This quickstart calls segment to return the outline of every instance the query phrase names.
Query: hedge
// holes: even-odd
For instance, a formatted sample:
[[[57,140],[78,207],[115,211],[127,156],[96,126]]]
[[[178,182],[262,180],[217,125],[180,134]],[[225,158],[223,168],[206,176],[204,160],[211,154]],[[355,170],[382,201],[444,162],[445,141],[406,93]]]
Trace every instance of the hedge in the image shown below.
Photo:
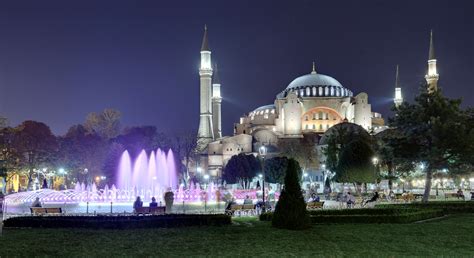
[[[407,208],[426,209],[439,209],[443,210],[446,214],[461,213],[474,213],[474,201],[432,201],[434,202],[423,203],[419,202],[399,204],[382,204],[376,205],[377,209],[381,208],[382,209],[403,209]]]
[[[4,227],[18,227],[41,228],[86,228],[111,229],[151,228],[170,227],[201,226],[207,226],[211,225],[216,226],[227,225],[231,224],[231,217],[223,214],[212,214],[208,215],[198,214],[168,214],[170,215],[146,216],[60,216],[37,216],[15,217],[10,218],[4,221]]]
[[[313,223],[410,223],[416,221],[423,220],[436,217],[440,217],[444,215],[443,209],[430,209],[408,208],[401,208],[390,208],[368,209],[354,209],[332,210],[324,210],[310,211],[311,219]],[[262,221],[271,221],[273,213],[269,212],[260,215],[259,219]]]
[[[312,222],[315,223],[392,223],[390,224],[399,223],[410,223],[427,219],[444,216],[443,210],[431,210],[421,210],[410,212],[398,214],[388,215],[370,215],[366,214],[360,215],[321,215],[311,216]]]
[[[337,216],[342,215],[392,215],[403,214],[420,210],[421,209],[415,208],[402,207],[398,208],[388,207],[389,208],[367,209],[369,208],[361,209],[333,209],[319,210],[315,210],[309,211],[310,215],[333,215]]]

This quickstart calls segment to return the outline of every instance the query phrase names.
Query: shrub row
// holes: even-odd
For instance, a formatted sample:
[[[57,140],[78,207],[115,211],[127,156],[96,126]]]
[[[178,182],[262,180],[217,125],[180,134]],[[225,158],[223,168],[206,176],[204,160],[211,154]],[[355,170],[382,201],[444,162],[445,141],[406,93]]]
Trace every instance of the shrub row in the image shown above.
[[[388,207],[390,208],[364,209],[333,209],[319,210],[315,210],[309,211],[310,215],[337,215],[335,216],[342,215],[392,215],[403,214],[412,212],[420,210],[418,208],[406,207],[402,207],[398,208]]]
[[[443,210],[446,214],[461,213],[474,213],[474,202],[470,201],[435,201],[431,202],[425,203],[418,202],[402,204],[384,204],[376,205],[376,208],[389,209],[402,209],[406,208],[427,209],[439,209]]]
[[[86,228],[111,229],[151,228],[170,227],[201,226],[206,226],[213,225],[218,226],[231,224],[231,217],[223,214],[212,214],[208,215],[196,214],[168,214],[170,215],[148,216],[38,216],[16,217],[10,218],[4,221],[4,226],[7,227],[52,228]]]
[[[354,215],[315,215],[311,217],[313,223],[393,223],[409,223],[417,221],[443,216],[444,214],[442,210],[436,210],[430,209],[428,210],[421,210],[398,214],[386,215],[370,215],[366,214]]]
[[[409,208],[402,207],[398,208],[391,208],[367,209],[354,209],[332,210],[325,210],[309,211],[313,223],[407,223],[437,217],[445,215],[442,209],[431,209]],[[271,221],[273,213],[269,212],[260,215],[259,219],[262,221]]]

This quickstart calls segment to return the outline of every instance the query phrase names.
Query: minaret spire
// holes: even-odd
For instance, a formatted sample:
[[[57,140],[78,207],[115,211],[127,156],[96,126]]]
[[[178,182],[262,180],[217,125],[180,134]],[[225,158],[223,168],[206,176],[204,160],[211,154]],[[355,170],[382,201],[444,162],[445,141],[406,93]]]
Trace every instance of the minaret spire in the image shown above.
[[[315,62],[313,60],[312,66],[312,70],[311,74],[316,74],[315,66]]]
[[[433,39],[433,30],[431,30],[430,33],[430,41],[429,52],[429,56],[428,60],[432,60],[436,59],[435,56],[434,44]]]
[[[431,93],[437,90],[437,83],[439,78],[439,74],[437,72],[437,68],[436,64],[437,60],[435,56],[434,44],[433,35],[433,30],[431,30],[430,35],[429,57],[428,60],[428,71],[426,76],[425,77],[426,80],[428,85],[428,92]]]
[[[400,85],[399,76],[399,67],[397,64],[396,69],[395,87],[395,94],[394,103],[397,108],[403,103],[403,99]]]
[[[207,26],[205,23],[204,28],[204,33],[201,47],[201,51],[210,51],[208,39],[207,33],[208,29],[207,31]]]

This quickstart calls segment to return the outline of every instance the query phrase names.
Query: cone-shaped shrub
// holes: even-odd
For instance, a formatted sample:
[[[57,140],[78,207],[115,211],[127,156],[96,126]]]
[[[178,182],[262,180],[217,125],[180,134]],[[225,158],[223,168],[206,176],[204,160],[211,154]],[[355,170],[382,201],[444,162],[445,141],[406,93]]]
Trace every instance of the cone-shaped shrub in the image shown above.
[[[299,179],[301,172],[300,166],[296,160],[289,159],[284,182],[284,188],[281,193],[280,197],[275,209],[272,220],[272,225],[275,227],[296,230],[305,229],[310,227],[311,223],[309,215],[306,209],[306,205],[300,188]]]

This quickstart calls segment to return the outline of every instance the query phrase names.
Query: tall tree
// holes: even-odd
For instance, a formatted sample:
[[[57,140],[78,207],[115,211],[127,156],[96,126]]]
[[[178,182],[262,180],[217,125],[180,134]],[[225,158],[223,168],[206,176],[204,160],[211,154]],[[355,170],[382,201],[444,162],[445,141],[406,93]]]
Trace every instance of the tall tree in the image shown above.
[[[17,151],[21,155],[20,160],[21,164],[27,172],[30,189],[32,186],[32,177],[35,173],[35,169],[40,169],[41,166],[48,166],[53,165],[57,156],[58,147],[57,138],[52,133],[49,127],[44,123],[33,121],[25,121],[16,128],[16,134],[14,140],[14,146]]]
[[[399,157],[415,163],[421,163],[425,165],[425,186],[423,202],[427,202],[429,198],[432,182],[432,178],[434,173],[446,168],[450,169],[456,169],[467,164],[472,165],[473,163],[474,128],[472,125],[472,118],[470,110],[462,110],[460,106],[462,100],[456,99],[450,99],[442,95],[441,89],[428,94],[425,83],[421,88],[420,94],[415,99],[415,103],[408,103],[406,102],[397,109],[396,114],[390,121],[390,125],[395,128],[401,136],[396,146]]]
[[[15,129],[10,127],[6,127],[1,129],[0,130],[0,177],[3,177],[5,182],[3,192],[6,192],[6,187],[8,183],[14,175],[18,174],[18,170],[20,169],[20,155],[14,146],[14,141],[16,133]]]
[[[194,160],[197,158],[197,134],[188,132],[182,135],[176,136],[173,143],[173,151],[178,155],[176,155],[180,160],[179,164],[183,179],[186,185],[190,179],[190,173],[189,173],[192,162]]]
[[[269,183],[274,183],[283,184],[288,164],[288,158],[284,157],[274,157],[267,160],[266,159],[264,165],[265,177],[265,181]]]
[[[121,113],[119,111],[112,109],[106,109],[99,113],[92,112],[88,115],[84,124],[85,128],[90,132],[94,132],[106,139],[112,139],[120,134],[121,126],[120,121],[121,117]]]
[[[65,136],[59,138],[61,155],[63,166],[65,166],[70,174],[67,176],[74,178],[79,181],[91,182],[94,175],[101,175],[103,165],[108,149],[108,141],[93,132],[87,131],[83,125],[75,125],[69,129]]]
[[[257,158],[253,154],[248,155],[241,152],[240,154],[232,156],[231,158],[225,167],[223,173],[222,178],[226,183],[231,184],[239,183],[244,189],[248,189],[249,186],[252,179],[256,176],[257,172],[261,170],[261,165]]]
[[[377,179],[375,168],[372,163],[372,159],[374,155],[373,151],[370,145],[366,142],[359,139],[360,140],[353,140],[342,149],[338,164],[336,171],[335,179],[337,182],[348,183],[354,183],[359,186],[364,183],[368,183],[373,182]]]
[[[305,135],[305,137],[301,139],[280,139],[278,146],[281,155],[286,157],[295,159],[300,165],[304,172],[310,168],[318,167],[319,161],[317,157],[317,151],[316,147],[317,143],[317,137],[314,135]]]

